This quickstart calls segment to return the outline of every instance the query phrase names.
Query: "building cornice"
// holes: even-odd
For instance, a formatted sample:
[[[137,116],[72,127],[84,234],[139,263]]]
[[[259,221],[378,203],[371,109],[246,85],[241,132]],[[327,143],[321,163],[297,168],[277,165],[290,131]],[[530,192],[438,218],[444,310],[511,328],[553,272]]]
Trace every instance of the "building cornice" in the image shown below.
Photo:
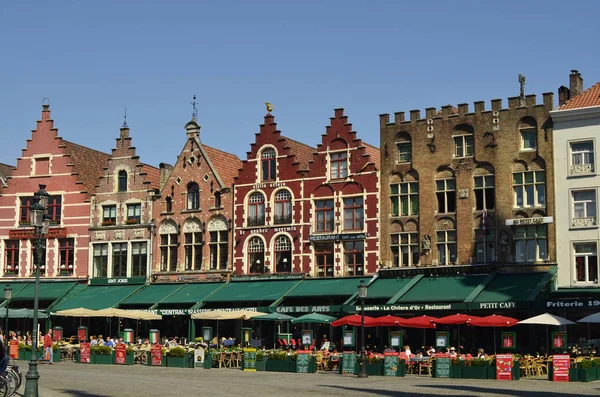
[[[587,119],[591,119],[600,117],[600,106],[595,106],[591,107],[579,108],[574,109],[560,110],[556,110],[549,112],[554,122],[564,122],[582,120]]]

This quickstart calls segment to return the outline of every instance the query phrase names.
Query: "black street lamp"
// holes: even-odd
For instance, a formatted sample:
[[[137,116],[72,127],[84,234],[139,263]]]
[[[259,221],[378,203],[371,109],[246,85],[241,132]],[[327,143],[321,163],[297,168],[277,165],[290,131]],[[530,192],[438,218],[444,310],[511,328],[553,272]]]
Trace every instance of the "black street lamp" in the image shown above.
[[[6,307],[5,324],[5,329],[4,336],[5,348],[6,346],[5,352],[9,353],[9,336],[8,325],[9,311],[9,307],[10,301],[12,297],[12,289],[10,285],[8,284],[7,283],[4,289],[4,298],[6,302],[5,309]]]
[[[31,360],[29,363],[29,369],[25,376],[26,382],[24,397],[38,397],[38,385],[39,375],[37,367],[38,363],[37,358],[37,350],[39,338],[38,329],[39,295],[40,268],[44,263],[45,243],[44,236],[48,233],[49,223],[46,213],[48,203],[49,195],[45,190],[46,185],[40,184],[39,189],[34,195],[33,202],[30,208],[30,221],[35,229],[34,243],[35,251],[35,279],[34,300],[33,323]]]
[[[361,279],[358,288],[359,296],[361,303],[361,346],[360,365],[359,369],[358,378],[366,378],[368,377],[366,369],[366,363],[365,340],[365,329],[364,310],[365,300],[367,296],[367,287],[364,283],[364,280]]]

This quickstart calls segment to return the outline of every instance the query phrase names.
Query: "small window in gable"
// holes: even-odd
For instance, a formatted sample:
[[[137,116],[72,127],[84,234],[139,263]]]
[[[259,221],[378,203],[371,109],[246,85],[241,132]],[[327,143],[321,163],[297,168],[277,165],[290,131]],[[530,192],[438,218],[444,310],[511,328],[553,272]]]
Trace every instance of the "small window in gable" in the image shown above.
[[[262,181],[272,181],[276,180],[277,169],[276,162],[276,153],[274,149],[270,148],[267,148],[262,151],[261,156]]]
[[[120,170],[118,174],[118,192],[123,192],[127,191],[127,187],[128,183],[127,182],[128,176],[126,171],[124,170]]]

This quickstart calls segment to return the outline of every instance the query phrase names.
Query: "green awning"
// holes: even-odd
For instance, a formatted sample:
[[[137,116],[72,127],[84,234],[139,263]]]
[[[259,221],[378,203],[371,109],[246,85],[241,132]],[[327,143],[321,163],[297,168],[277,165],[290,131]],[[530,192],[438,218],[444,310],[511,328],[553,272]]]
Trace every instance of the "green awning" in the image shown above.
[[[187,284],[175,292],[159,302],[159,305],[164,304],[170,304],[185,303],[187,304],[200,302],[215,290],[224,284],[215,282],[213,283],[207,283]]]
[[[142,305],[151,306],[161,301],[171,294],[183,287],[183,284],[155,284],[146,286],[138,291],[133,295],[121,302],[120,305]]]
[[[399,279],[378,279],[369,286],[367,294],[367,300],[372,299],[390,299],[397,293],[409,284],[412,280],[412,278],[401,278]]]
[[[522,302],[527,301],[530,295],[536,288],[542,279],[546,277],[547,273],[530,273],[526,274],[500,274],[496,276],[474,300],[474,302],[500,302],[511,301]]]
[[[320,279],[304,280],[295,288],[286,295],[286,297],[296,297],[319,296],[350,296],[358,292],[358,285],[361,279],[359,278],[345,278],[343,279]],[[368,283],[369,278],[362,278]]]
[[[205,300],[205,302],[236,302],[259,301],[275,301],[281,297],[293,287],[303,280],[297,280],[291,281],[263,281],[241,282],[229,282],[227,285]]]
[[[59,282],[45,283],[41,282],[39,285],[39,300],[55,300],[61,297],[75,285],[75,282]],[[12,295],[12,300],[16,301],[21,300],[34,300],[35,283],[29,283],[24,287]]]
[[[52,312],[82,307],[88,309],[97,310],[116,306],[121,301],[143,286],[137,285],[123,285],[121,286],[87,286],[78,293],[62,300],[59,304],[52,308]]]
[[[469,295],[486,277],[485,275],[477,275],[473,276],[439,277],[424,277],[412,288],[408,292],[398,299],[395,303],[417,302],[463,302]]]

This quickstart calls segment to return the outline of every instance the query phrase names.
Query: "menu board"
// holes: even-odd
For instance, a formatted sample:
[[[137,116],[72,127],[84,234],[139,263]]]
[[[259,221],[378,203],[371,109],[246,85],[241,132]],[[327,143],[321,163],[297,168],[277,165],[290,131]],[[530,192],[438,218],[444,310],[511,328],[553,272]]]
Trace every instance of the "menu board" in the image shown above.
[[[553,368],[553,382],[569,382],[570,355],[553,355],[553,360],[552,364]]]
[[[120,343],[116,345],[115,352],[115,364],[119,364],[123,365],[126,364],[126,346],[124,343]]]
[[[19,351],[18,344],[18,340],[10,340],[10,353],[9,351],[10,358],[14,359],[18,359]]]
[[[506,332],[502,333],[502,347],[505,349],[515,349],[516,347],[516,333],[512,332]]]
[[[512,380],[512,369],[514,364],[513,355],[511,354],[498,354],[496,357],[496,380]]]
[[[310,351],[306,350],[298,350],[297,353],[296,368],[296,372],[301,373],[308,373],[309,371]]]
[[[80,328],[77,330],[78,336],[78,340],[81,341],[87,341],[87,328]]]
[[[151,366],[161,366],[162,364],[162,346],[159,344],[153,344],[151,350]]]
[[[246,371],[256,371],[256,348],[244,348],[243,351],[243,370]]]
[[[435,374],[436,378],[449,378],[450,376],[451,356],[448,354],[436,354],[435,359],[436,359]]]
[[[197,368],[199,367],[203,369],[205,356],[204,349],[200,348],[196,349],[194,349],[194,367]]]
[[[90,357],[91,351],[89,342],[80,342],[80,363],[90,363]]]
[[[344,351],[342,357],[343,357],[342,368],[342,374],[355,374],[356,357],[356,353],[353,351]]]
[[[552,335],[552,345],[553,349],[557,350],[561,350],[565,348],[566,344],[566,332],[553,332]]]
[[[389,353],[384,353],[384,376],[397,376],[398,364],[398,354],[394,352],[387,352]]]

